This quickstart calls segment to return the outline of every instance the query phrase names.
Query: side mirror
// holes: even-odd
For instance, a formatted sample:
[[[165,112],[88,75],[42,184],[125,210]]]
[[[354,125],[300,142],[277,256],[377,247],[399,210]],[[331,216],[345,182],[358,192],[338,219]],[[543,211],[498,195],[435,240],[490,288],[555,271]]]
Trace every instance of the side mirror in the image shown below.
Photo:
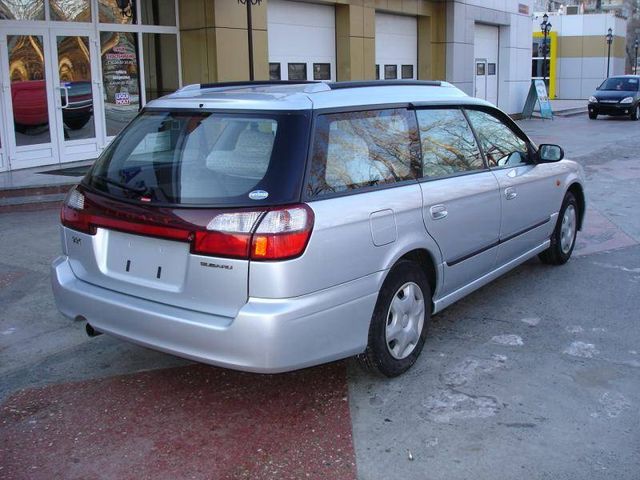
[[[560,146],[552,144],[543,144],[539,146],[538,153],[538,158],[539,162],[545,163],[556,162],[561,161],[564,157],[564,151]]]

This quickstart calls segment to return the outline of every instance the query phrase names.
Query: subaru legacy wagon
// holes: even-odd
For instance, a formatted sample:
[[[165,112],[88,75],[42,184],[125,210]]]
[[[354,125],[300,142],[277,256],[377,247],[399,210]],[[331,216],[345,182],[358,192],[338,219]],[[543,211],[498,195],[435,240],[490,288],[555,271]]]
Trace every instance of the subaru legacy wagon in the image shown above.
[[[149,104],[111,143],[79,185],[68,193],[61,212],[62,255],[52,265],[52,284],[58,308],[68,318],[85,321],[88,334],[105,333],[165,352],[219,366],[255,372],[284,372],[351,356],[387,376],[400,375],[414,364],[424,346],[431,316],[537,254],[544,263],[559,265],[569,260],[585,213],[584,177],[580,165],[566,159],[559,145],[535,145],[507,115],[485,101],[471,98],[447,82],[334,82],[259,82],[189,86]]]

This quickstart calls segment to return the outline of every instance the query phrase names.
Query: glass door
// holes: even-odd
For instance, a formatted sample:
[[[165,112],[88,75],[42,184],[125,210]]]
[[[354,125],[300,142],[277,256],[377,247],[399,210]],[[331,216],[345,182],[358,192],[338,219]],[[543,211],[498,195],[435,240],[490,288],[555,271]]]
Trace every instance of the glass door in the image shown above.
[[[47,83],[51,58],[45,47],[48,33],[44,28],[30,27],[32,28],[3,28],[0,37],[0,81],[4,116],[2,120],[5,126],[5,143],[2,147],[7,168],[10,160],[11,168],[24,168],[57,162],[57,145],[55,133],[54,95]]]
[[[71,29],[67,27],[63,29],[51,29],[50,34],[51,55],[54,60],[53,87],[55,92],[56,134],[62,162],[75,161],[97,157],[102,139],[103,128],[101,122],[103,117],[100,113],[101,103],[100,102],[97,59],[97,46],[94,33],[85,29]]]

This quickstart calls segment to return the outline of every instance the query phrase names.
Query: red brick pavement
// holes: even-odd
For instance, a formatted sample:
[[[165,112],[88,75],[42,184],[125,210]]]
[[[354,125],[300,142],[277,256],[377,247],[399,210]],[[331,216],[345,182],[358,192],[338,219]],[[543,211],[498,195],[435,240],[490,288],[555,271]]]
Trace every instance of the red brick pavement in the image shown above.
[[[254,479],[354,479],[356,475],[344,362],[281,375],[269,376],[235,372],[201,365],[147,372],[111,378],[56,385],[19,392],[8,399],[0,410],[0,478],[15,479]]]

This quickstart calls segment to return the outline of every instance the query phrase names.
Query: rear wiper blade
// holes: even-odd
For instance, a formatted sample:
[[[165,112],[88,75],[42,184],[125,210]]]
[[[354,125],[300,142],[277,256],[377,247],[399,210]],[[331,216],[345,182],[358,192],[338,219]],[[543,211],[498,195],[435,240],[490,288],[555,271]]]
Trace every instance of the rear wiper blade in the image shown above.
[[[108,184],[112,185],[127,191],[133,192],[139,194],[143,194],[149,191],[148,187],[136,187],[125,184],[112,179],[103,175],[99,176],[94,176],[93,179],[101,180]]]

